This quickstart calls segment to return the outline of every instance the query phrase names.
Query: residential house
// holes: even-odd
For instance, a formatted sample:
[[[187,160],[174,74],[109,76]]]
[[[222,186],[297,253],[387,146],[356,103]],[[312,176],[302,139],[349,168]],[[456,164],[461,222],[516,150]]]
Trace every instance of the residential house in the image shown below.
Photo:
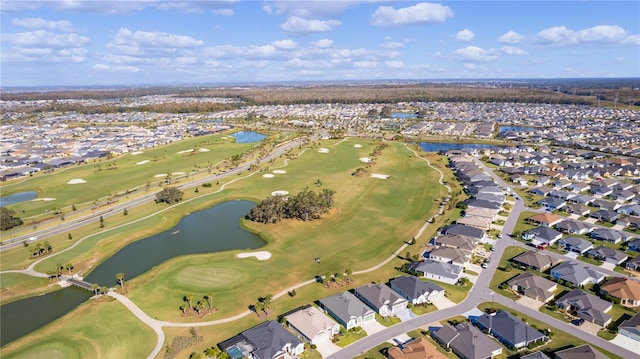
[[[590,213],[590,217],[601,221],[613,223],[620,217],[620,214],[612,210],[603,209]]]
[[[542,243],[553,244],[562,237],[562,233],[551,228],[545,227],[540,226],[526,231],[522,234],[522,238],[526,240],[536,241]]]
[[[563,220],[555,226],[556,229],[564,233],[571,234],[586,234],[592,231],[596,227],[592,225],[585,222],[580,221],[568,220]]]
[[[595,186],[592,184],[590,191],[592,195],[596,196],[597,197],[604,197],[609,195],[613,193],[613,189],[607,187]]]
[[[640,343],[640,313],[637,313],[631,318],[621,323],[618,327],[618,333],[635,341]]]
[[[589,195],[583,194],[585,195],[579,195],[570,199],[569,203],[570,202],[577,204],[586,205],[590,205],[594,201],[597,199],[594,197]]]
[[[535,275],[529,272],[524,272],[506,282],[508,287],[508,288],[520,294],[538,301],[545,303],[554,298],[554,292],[557,288],[557,284],[543,277]]]
[[[608,356],[605,355],[596,350],[586,343],[585,345],[570,348],[555,352],[555,359],[608,359]]]
[[[468,207],[484,208],[492,210],[497,210],[501,207],[501,203],[484,200],[470,199],[466,201],[464,201],[464,204]]]
[[[555,305],[573,315],[583,319],[586,321],[597,324],[603,327],[607,326],[613,318],[605,312],[609,311],[612,308],[613,304],[594,295],[585,292],[579,289],[574,289],[559,298],[555,301]]]
[[[534,270],[542,272],[550,268],[558,263],[559,261],[548,255],[538,252],[530,251],[526,251],[511,259],[514,262],[518,264]]]
[[[480,240],[484,237],[485,232],[483,230],[476,228],[467,226],[460,224],[453,224],[448,226],[444,230],[443,234],[457,234],[467,236],[475,239]]]
[[[387,356],[391,359],[448,359],[445,355],[439,352],[436,347],[424,338],[418,338],[402,345],[401,347],[395,346],[388,349]]]
[[[634,280],[629,278],[614,277],[600,285],[600,294],[605,295],[609,295],[620,300],[620,304],[625,307],[634,308],[640,306],[640,283]]]
[[[591,210],[588,206],[580,204],[574,203],[568,203],[563,209],[566,213],[573,214],[575,214],[579,216],[588,216]]]
[[[463,271],[463,267],[458,265],[443,262],[435,260],[427,259],[428,260],[413,263],[410,267],[410,271],[417,273],[426,278],[451,284],[456,284],[460,277]]]
[[[575,192],[579,193],[587,191],[591,190],[590,189],[590,184],[583,182],[573,182],[575,183],[571,183],[567,188]]]
[[[304,344],[295,336],[276,321],[270,320],[245,331],[234,337],[222,342],[218,345],[222,351],[226,352],[232,358],[271,359],[294,359],[304,352]]]
[[[397,315],[403,309],[407,309],[407,300],[401,296],[387,285],[378,283],[379,284],[367,284],[354,289],[354,293],[356,297],[373,309],[379,314],[384,317]]]
[[[443,288],[434,283],[424,281],[414,276],[399,276],[389,281],[390,287],[414,305],[418,305],[432,302],[437,299],[444,297],[445,293]]]
[[[624,236],[621,232],[607,228],[595,228],[591,233],[591,237],[595,239],[609,242],[614,243],[618,243],[623,240]]]
[[[537,187],[530,190],[529,189],[529,193],[535,195],[542,196],[546,197],[552,191],[554,191],[551,188],[547,187]]]
[[[456,223],[465,225],[483,230],[487,230],[491,228],[492,220],[487,218],[478,217],[470,216],[465,216],[455,221],[457,222]]]
[[[453,326],[447,325],[433,332],[433,338],[447,348],[450,348],[455,354],[464,359],[490,359],[502,353],[502,345],[485,335],[478,328],[468,323],[464,322]]]
[[[617,212],[623,214],[631,216],[640,216],[640,205],[638,204],[630,204],[621,207],[617,209]]]
[[[340,325],[316,307],[311,305],[307,305],[294,311],[284,317],[291,328],[292,328],[310,343],[316,345],[321,342],[325,342],[331,340],[332,337],[340,332]]]
[[[613,193],[609,196],[615,200],[624,202],[629,201],[635,197],[635,193],[629,190],[618,190],[613,192]]]
[[[633,239],[627,242],[627,246],[629,250],[634,250],[632,251],[640,252],[640,238],[635,238],[637,239]]]
[[[335,319],[348,330],[360,326],[364,323],[375,320],[375,312],[351,293],[347,291],[345,291],[331,296],[320,299],[319,302],[320,307]]]
[[[603,260],[604,261],[615,265],[619,265],[629,258],[625,253],[603,246],[599,246],[592,249],[587,252],[587,254],[599,260]]]
[[[537,226],[553,227],[555,225],[559,223],[563,220],[563,217],[552,213],[538,213],[533,215],[526,220]]]
[[[582,286],[591,283],[595,284],[600,282],[606,278],[604,274],[593,269],[589,266],[577,262],[569,261],[568,262],[564,262],[551,269],[550,274],[556,281],[560,279],[573,285],[574,286]]]
[[[576,237],[566,237],[559,240],[558,244],[566,250],[572,252],[583,254],[589,250],[593,248],[593,244],[589,241]]]
[[[528,184],[528,180],[520,175],[512,175],[510,178],[511,182],[517,185],[522,186],[527,186]]]
[[[486,313],[478,317],[471,317],[473,323],[482,329],[486,329],[489,333],[512,350],[516,350],[534,343],[544,342],[549,339],[548,337],[513,315],[507,311],[501,310],[491,314]]]
[[[439,247],[434,249],[429,252],[425,253],[425,257],[431,259],[443,262],[455,264],[463,267],[467,265],[471,257],[471,252],[461,249],[449,247]]]
[[[465,217],[473,216],[474,217],[486,218],[490,220],[493,220],[497,214],[497,211],[484,208],[470,207],[472,208],[469,208],[465,209],[464,214]]]
[[[501,204],[505,202],[506,196],[502,193],[486,193],[481,191],[473,196],[477,200],[487,201],[496,203]]]
[[[520,359],[551,359],[550,357],[543,352],[541,351],[537,351],[526,355],[520,356]]]
[[[601,209],[606,209],[615,211],[619,208],[622,207],[622,204],[618,203],[617,202],[604,199],[596,199],[592,201],[590,205]]]
[[[440,236],[433,239],[433,244],[439,246],[446,247],[457,248],[469,251],[473,251],[477,245],[477,240],[473,238],[462,235],[452,234],[448,234],[446,235]]]
[[[545,209],[549,211],[558,210],[565,206],[566,205],[566,201],[562,199],[554,197],[547,197],[535,202],[540,205]]]
[[[574,197],[576,197],[576,194],[572,192],[559,190],[553,190],[547,195],[550,197],[561,199],[565,201],[566,201]]]
[[[637,256],[627,262],[625,266],[627,269],[636,271],[640,271],[640,255]]]
[[[619,218],[616,222],[616,224],[625,227],[632,229],[640,229],[640,217],[632,216],[627,216],[625,217]]]

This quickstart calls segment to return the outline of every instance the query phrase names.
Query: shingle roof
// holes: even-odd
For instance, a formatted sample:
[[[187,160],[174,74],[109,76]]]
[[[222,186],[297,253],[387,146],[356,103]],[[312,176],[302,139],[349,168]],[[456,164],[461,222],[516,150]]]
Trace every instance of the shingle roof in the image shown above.
[[[609,280],[601,285],[600,289],[607,292],[611,296],[622,299],[631,299],[636,301],[640,301],[640,283],[630,279],[626,278],[614,277]]]
[[[515,346],[522,343],[526,344],[532,342],[543,339],[546,337],[545,335],[513,315],[507,311],[501,310],[493,314],[488,314],[486,313],[475,319],[479,324],[488,329],[494,334],[504,339]]]

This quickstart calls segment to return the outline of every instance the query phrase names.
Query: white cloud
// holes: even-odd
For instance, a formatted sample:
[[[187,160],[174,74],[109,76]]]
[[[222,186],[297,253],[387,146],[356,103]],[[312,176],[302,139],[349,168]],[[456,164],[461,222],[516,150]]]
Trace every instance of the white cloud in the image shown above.
[[[315,46],[318,48],[323,49],[330,48],[333,44],[333,40],[327,39],[322,39],[315,42]]]
[[[463,42],[468,42],[472,41],[475,35],[474,34],[471,30],[467,29],[466,29],[459,31],[455,36],[456,40]]]
[[[215,15],[224,16],[233,16],[234,14],[234,13],[233,9],[219,9],[218,10],[214,10],[211,12]]]
[[[294,41],[289,39],[284,39],[286,40],[277,40],[272,42],[271,44],[276,47],[276,48],[285,50],[289,50],[297,48],[298,44]]]
[[[161,32],[149,32],[139,31],[133,32],[126,28],[121,28],[118,33],[114,36],[112,41],[107,45],[114,47],[123,46],[149,48],[184,48],[201,46],[205,42],[193,38],[189,36],[178,35]]]
[[[245,47],[241,47],[230,45],[222,45],[210,47],[204,49],[204,54],[210,57],[223,59],[226,58],[274,58],[280,56],[277,51],[277,49],[274,45],[268,44],[269,45],[257,46],[254,45]]]
[[[43,30],[35,30],[37,31],[12,34],[2,34],[2,41],[7,41],[22,47],[80,47],[89,43],[89,38],[87,37],[76,34],[55,34],[51,32]]]
[[[288,0],[284,1],[275,1],[265,4],[262,8],[267,14],[274,15],[285,15],[296,16],[306,18],[316,18],[320,17],[325,18],[335,17],[340,15],[350,7],[358,5],[359,1],[346,0],[334,1],[295,1]],[[364,1],[368,3],[372,1]]]
[[[52,30],[56,30],[66,32],[73,32],[73,27],[71,22],[64,20],[54,21],[50,21],[40,18],[16,18],[11,21],[13,25],[25,28],[32,30],[41,29]]]
[[[589,44],[612,45],[640,45],[640,35],[630,35],[626,30],[619,26],[615,25],[598,25],[592,27],[576,31],[569,29],[564,26],[551,27],[540,31],[533,38],[534,42],[541,45],[562,46],[582,45]]]
[[[387,60],[389,61],[385,61],[384,63],[387,68],[404,68],[405,66],[404,62],[395,60]]]
[[[398,26],[414,24],[423,24],[440,23],[445,22],[447,18],[453,17],[453,12],[449,7],[438,4],[424,2],[409,7],[396,9],[390,6],[381,6],[372,14],[370,23],[375,26]]]
[[[501,43],[518,43],[522,42],[525,38],[524,36],[512,30],[509,30],[508,32],[502,35],[497,40]]]
[[[500,51],[508,55],[524,55],[529,54],[525,51],[517,47],[511,46],[504,46],[500,48]]]
[[[304,35],[314,33],[331,31],[333,27],[343,25],[339,20],[327,20],[307,19],[297,16],[293,16],[288,18],[286,22],[280,25],[281,29],[285,32],[294,35]]]
[[[111,66],[103,64],[96,64],[94,67],[95,70],[103,71],[116,72],[139,72],[139,68],[132,66]]]
[[[494,51],[488,51],[476,46],[468,46],[454,51],[454,55],[459,61],[468,62],[487,62],[497,60],[498,57],[494,54]]]
[[[401,42],[389,41],[387,41],[383,43],[382,42],[381,47],[388,49],[392,49],[403,48],[405,47],[405,44]]]
[[[369,69],[376,68],[377,66],[377,62],[375,61],[354,61],[353,63],[353,67],[360,68]]]

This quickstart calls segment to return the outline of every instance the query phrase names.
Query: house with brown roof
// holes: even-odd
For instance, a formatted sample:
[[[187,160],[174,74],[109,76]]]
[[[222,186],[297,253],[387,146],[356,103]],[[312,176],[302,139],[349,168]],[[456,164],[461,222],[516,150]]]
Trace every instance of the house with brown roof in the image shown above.
[[[388,350],[387,354],[390,359],[446,359],[447,357],[443,354],[437,351],[435,346],[430,343],[424,338],[419,338],[399,347],[393,347]]]
[[[527,220],[535,225],[541,225],[547,227],[551,227],[559,223],[563,220],[563,217],[552,213],[548,213],[538,213],[528,218]]]
[[[535,275],[530,272],[524,272],[506,282],[507,286],[511,289],[525,296],[545,303],[553,299],[555,290],[557,289],[557,283],[551,281],[543,277]]]
[[[535,270],[542,272],[548,269],[559,262],[559,261],[548,255],[541,253],[537,252],[527,251],[511,259],[516,263]]]
[[[620,300],[621,305],[632,308],[640,306],[640,283],[628,278],[615,277],[600,285],[600,293],[603,295],[609,295]]]

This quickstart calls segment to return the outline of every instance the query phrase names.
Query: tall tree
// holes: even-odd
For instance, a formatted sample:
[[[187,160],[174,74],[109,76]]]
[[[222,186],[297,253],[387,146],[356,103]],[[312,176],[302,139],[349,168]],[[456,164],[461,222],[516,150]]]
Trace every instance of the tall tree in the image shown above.
[[[116,277],[121,287],[121,291],[124,291],[124,286],[125,274],[122,272],[120,272],[116,274]]]
[[[15,216],[15,211],[8,209],[4,207],[0,207],[0,230],[7,230],[23,224],[23,221],[19,217]]]
[[[176,187],[166,187],[156,195],[156,203],[166,203],[171,204],[180,202],[183,199],[184,193]]]

